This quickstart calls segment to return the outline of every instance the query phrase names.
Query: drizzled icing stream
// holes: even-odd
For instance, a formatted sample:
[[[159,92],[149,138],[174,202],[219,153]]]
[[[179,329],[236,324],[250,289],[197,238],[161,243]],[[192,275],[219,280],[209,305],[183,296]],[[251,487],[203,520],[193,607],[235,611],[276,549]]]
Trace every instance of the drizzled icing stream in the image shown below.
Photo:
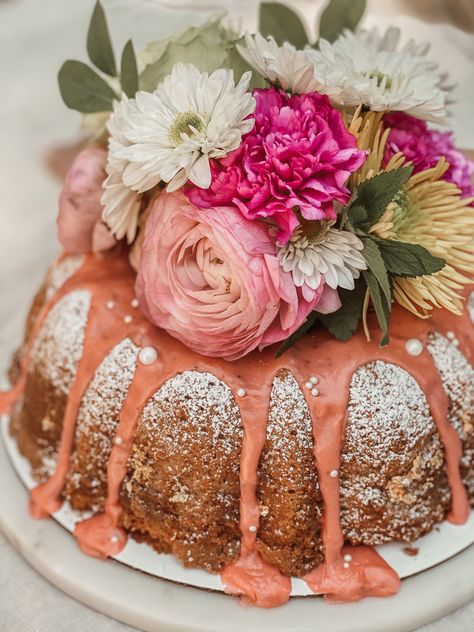
[[[448,399],[426,345],[429,333],[434,330],[444,333],[453,327],[453,316],[439,311],[431,322],[417,319],[402,310],[393,310],[391,345],[382,349],[377,345],[377,337],[369,344],[360,332],[344,345],[322,332],[305,338],[281,358],[275,360],[273,348],[231,363],[199,356],[149,323],[139,310],[130,309],[134,296],[134,277],[126,261],[120,257],[101,262],[88,256],[83,264],[43,306],[30,333],[19,379],[10,392],[0,394],[0,413],[8,413],[25,389],[33,343],[52,307],[71,290],[84,289],[91,293],[91,306],[85,333],[84,350],[69,396],[64,417],[56,469],[49,480],[31,491],[31,512],[34,517],[43,517],[55,512],[61,505],[61,495],[69,469],[79,405],[96,371],[109,352],[126,337],[138,347],[155,349],[157,354],[148,365],[137,358],[135,374],[121,411],[114,443],[107,466],[108,489],[104,512],[77,525],[75,535],[84,553],[104,558],[119,553],[126,544],[127,534],[121,527],[120,489],[127,472],[127,463],[142,410],[164,383],[177,374],[192,370],[211,373],[229,386],[239,407],[244,431],[240,464],[240,516],[241,542],[239,558],[224,569],[221,576],[227,592],[243,596],[248,602],[265,607],[280,605],[289,599],[291,580],[262,558],[257,548],[260,513],[257,496],[259,460],[266,440],[268,412],[273,379],[281,369],[286,369],[303,385],[310,375],[319,377],[318,390],[311,394],[304,390],[313,425],[314,455],[324,507],[322,536],[326,561],[304,578],[311,590],[334,601],[352,601],[365,596],[388,596],[398,590],[400,580],[394,571],[369,547],[345,547],[340,518],[340,487],[338,473],[347,413],[350,382],[355,371],[368,362],[380,360],[396,364],[412,376],[425,393],[444,448],[447,474],[452,496],[452,505],[448,519],[458,525],[467,519],[470,507],[459,469],[462,447],[460,439],[448,420]],[[457,318],[456,333],[467,359],[470,355],[468,315]],[[409,356],[405,346],[407,338],[416,338],[425,346],[418,357]]]

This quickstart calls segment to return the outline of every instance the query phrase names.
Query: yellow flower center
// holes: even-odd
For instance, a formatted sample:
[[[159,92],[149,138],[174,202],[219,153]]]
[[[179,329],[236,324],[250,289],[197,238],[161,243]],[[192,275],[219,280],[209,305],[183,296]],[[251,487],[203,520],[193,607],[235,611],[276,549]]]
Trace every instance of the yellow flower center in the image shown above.
[[[201,132],[204,128],[204,124],[199,114],[189,111],[187,112],[179,113],[176,117],[169,131],[169,138],[171,143],[176,146],[180,145],[184,140],[183,135],[190,137]]]

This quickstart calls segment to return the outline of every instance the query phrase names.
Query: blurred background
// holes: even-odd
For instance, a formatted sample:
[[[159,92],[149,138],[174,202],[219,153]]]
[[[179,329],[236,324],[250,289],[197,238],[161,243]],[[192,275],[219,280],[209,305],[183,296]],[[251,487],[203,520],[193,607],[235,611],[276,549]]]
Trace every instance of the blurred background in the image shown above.
[[[46,267],[58,251],[55,235],[55,220],[59,182],[54,173],[61,172],[68,160],[68,150],[79,137],[79,115],[65,108],[58,93],[55,75],[65,58],[85,59],[86,31],[95,0],[0,0],[0,137],[1,141],[0,162],[0,362],[5,362],[12,348],[18,343],[20,328],[33,293],[43,277]],[[474,101],[474,0],[370,0],[362,25],[384,28],[390,24],[401,26],[404,39],[413,38],[431,42],[431,56],[451,75],[451,83],[455,84],[452,126],[461,147],[474,149],[474,124],[472,118],[472,105]],[[105,0],[113,40],[119,49],[131,35],[138,49],[151,39],[158,39],[190,24],[202,21],[217,9],[228,9],[233,24],[252,30],[256,27],[259,1],[254,0]],[[316,20],[327,0],[286,0],[305,20],[309,33],[315,37]]]

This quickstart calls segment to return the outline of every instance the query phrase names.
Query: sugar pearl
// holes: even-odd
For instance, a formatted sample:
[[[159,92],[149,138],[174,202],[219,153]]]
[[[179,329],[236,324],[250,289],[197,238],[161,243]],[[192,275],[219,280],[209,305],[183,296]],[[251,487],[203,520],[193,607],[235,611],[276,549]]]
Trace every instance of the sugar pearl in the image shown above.
[[[338,477],[339,472],[337,471],[339,470],[335,469],[331,471],[330,474],[331,477],[334,478]]]
[[[251,532],[255,532],[257,531],[257,527],[255,525],[251,525],[250,527],[249,525],[249,531]]]
[[[109,310],[113,310],[115,307],[115,302],[111,300],[108,300],[106,304],[106,308]]]
[[[320,379],[316,376],[311,376],[309,380],[313,385],[318,384],[319,380]]]
[[[141,364],[149,366],[155,363],[158,357],[158,351],[153,347],[145,347],[140,350],[138,357]]]
[[[118,535],[113,535],[111,538],[111,542],[114,543],[118,543],[120,539]]]
[[[130,315],[125,315],[123,319],[125,324],[129,324],[132,323],[133,319],[134,318]]]
[[[243,388],[239,388],[237,391],[238,398],[239,397],[245,397],[246,395],[246,390]]]
[[[308,381],[305,383],[305,387],[310,390],[313,388],[313,383],[310,381]]]
[[[349,569],[350,565],[348,562],[344,562],[343,565],[343,567],[347,569],[348,567]]]
[[[455,336],[455,335],[453,331],[449,331],[446,333],[446,337],[450,340],[454,340]]]
[[[312,396],[316,396],[315,397],[319,395],[319,390],[316,388],[312,388],[311,393]]]
[[[423,345],[421,341],[415,338],[413,338],[408,340],[405,344],[406,351],[407,351],[409,355],[414,356],[418,356],[422,353],[423,349]]]
[[[348,554],[345,554],[344,557],[344,561],[347,562],[351,562],[352,560],[352,555]]]
[[[452,343],[455,347],[458,347],[459,345],[459,341],[458,339],[454,339],[453,338]]]
[[[118,446],[121,445],[122,445],[122,438],[120,436],[116,436],[114,439],[114,444]]]
[[[131,307],[135,309],[139,307],[139,303],[138,299],[134,298],[131,302]]]

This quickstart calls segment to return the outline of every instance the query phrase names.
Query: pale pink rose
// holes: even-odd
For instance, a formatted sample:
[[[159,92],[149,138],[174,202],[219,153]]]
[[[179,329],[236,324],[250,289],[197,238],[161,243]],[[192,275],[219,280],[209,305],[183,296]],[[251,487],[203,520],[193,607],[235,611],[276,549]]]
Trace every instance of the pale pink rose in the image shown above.
[[[300,289],[295,287],[291,274],[283,272],[276,255],[275,245],[266,226],[259,222],[246,219],[236,208],[220,208],[198,209],[181,192],[161,194],[155,201],[146,226],[137,279],[136,290],[142,309],[150,320],[195,351],[204,355],[232,360],[240,358],[257,347],[262,348],[286,338],[301,326],[310,312],[320,304],[324,312],[333,311],[341,305],[336,293],[327,293],[322,283],[310,302],[304,299]]]
[[[92,146],[85,149],[78,154],[67,175],[59,200],[59,214],[57,220],[58,238],[65,251],[69,253],[78,254],[93,252],[97,254],[103,253],[114,247],[117,243],[101,219],[103,208],[101,201],[103,190],[103,183],[106,177],[107,150],[98,146]]]

